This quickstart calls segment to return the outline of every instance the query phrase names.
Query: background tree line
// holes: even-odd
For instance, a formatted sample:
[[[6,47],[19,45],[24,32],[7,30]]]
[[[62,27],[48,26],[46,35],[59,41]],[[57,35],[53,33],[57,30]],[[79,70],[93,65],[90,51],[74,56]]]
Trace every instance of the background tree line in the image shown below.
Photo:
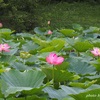
[[[9,28],[17,30],[19,32],[21,32],[23,30],[29,31],[33,29],[37,24],[36,22],[37,22],[35,17],[34,10],[38,5],[39,4],[48,4],[56,2],[56,3],[61,2],[87,2],[100,3],[100,0],[0,0],[0,22],[2,22],[4,26],[5,27],[9,27]]]

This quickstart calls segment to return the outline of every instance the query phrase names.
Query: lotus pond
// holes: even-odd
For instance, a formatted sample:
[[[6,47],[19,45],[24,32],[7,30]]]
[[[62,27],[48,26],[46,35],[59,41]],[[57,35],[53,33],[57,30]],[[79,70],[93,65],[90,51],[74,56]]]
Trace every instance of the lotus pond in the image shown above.
[[[72,28],[73,29],[63,29],[51,30],[43,28],[37,27],[34,30],[34,34],[26,33],[14,33],[14,31],[7,28],[0,28],[0,100],[100,100],[100,45],[100,28],[96,27],[90,27],[86,29],[85,29],[81,26],[77,24],[74,24]]]

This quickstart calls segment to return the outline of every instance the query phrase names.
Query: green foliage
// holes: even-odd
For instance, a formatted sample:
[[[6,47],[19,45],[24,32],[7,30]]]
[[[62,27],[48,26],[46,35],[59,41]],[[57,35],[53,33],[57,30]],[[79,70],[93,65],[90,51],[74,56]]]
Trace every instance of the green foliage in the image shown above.
[[[55,0],[40,0],[42,1],[40,2],[45,1],[37,7],[34,12],[35,12],[35,16],[36,20],[35,20],[38,25],[38,26],[47,28],[48,24],[47,26],[48,19],[49,20],[51,21],[50,28],[51,29],[65,29],[69,28],[68,29],[72,28],[72,25],[76,23],[81,25],[85,27],[83,28],[86,28],[90,26],[95,26],[100,27],[99,21],[100,19],[99,15],[99,11],[100,7],[99,4],[97,4],[93,3],[93,4],[86,2],[75,2],[71,3],[65,2],[58,2],[54,3],[53,1]],[[48,1],[51,1],[49,4]],[[43,3],[46,3],[44,6]],[[80,27],[81,29],[82,31],[82,27]],[[90,0],[91,3],[92,0]],[[72,0],[68,0],[70,1]]]
[[[17,70],[11,70],[11,71],[4,73],[1,75],[1,79],[3,80],[2,83],[2,87],[1,89],[5,97],[6,97],[11,94],[15,94],[17,92],[22,91],[22,94],[26,93],[28,94],[32,94],[41,90],[41,87],[40,87],[42,84],[44,77],[45,79],[45,74],[39,71],[32,71],[20,72]],[[30,90],[31,90],[31,92],[26,92]]]
[[[96,80],[92,80],[94,81],[87,81],[84,83],[74,82],[70,82],[70,86],[78,87],[86,89],[84,88],[87,88],[96,82]]]
[[[54,1],[57,2],[70,2],[68,3],[77,2],[88,2],[92,3],[99,2],[100,4],[100,1],[98,0],[41,0],[43,1],[39,0],[42,2],[44,2],[48,3],[49,1],[49,3]]]
[[[12,29],[15,29],[19,32],[21,32],[21,30],[27,31],[32,30],[35,25],[34,16],[34,10],[37,6],[37,4],[38,0],[20,0],[22,1],[18,0],[17,1],[15,0],[5,0],[1,2],[0,5],[1,5],[0,8],[0,19],[2,19],[1,21],[5,27],[8,27]]]
[[[78,35],[74,33],[76,32],[75,31],[71,29],[64,29],[60,30],[61,33],[68,37],[74,37]]]
[[[57,70],[55,67],[54,72],[54,78],[55,82],[61,82],[65,81],[72,80],[74,79],[74,75],[69,72],[66,70]],[[48,79],[52,79],[52,75],[53,69],[51,68],[42,68],[42,70],[46,75]],[[59,65],[58,67],[60,67]]]
[[[0,0],[0,22],[2,22],[4,27],[8,27],[12,29],[18,31],[16,32],[29,31],[33,31],[34,27],[38,26],[42,26],[46,27],[47,25],[47,21],[50,20],[51,22],[51,29],[59,28],[63,28],[70,27],[68,28],[72,27],[70,25],[74,23],[78,23],[83,25],[86,27],[90,25],[100,26],[98,20],[100,20],[99,17],[99,5],[95,5],[96,3],[100,3],[100,0],[20,0],[22,1],[18,0]],[[92,5],[88,4],[89,3],[84,3],[85,1],[88,2],[94,2]],[[70,4],[66,2],[73,2],[73,4]],[[57,9],[61,8],[60,9],[60,10]],[[80,3],[81,2],[83,3]]]
[[[92,49],[93,47],[93,45],[89,42],[91,41],[85,40],[81,38],[72,39],[68,38],[67,41],[77,52],[84,52],[88,50],[88,49]]]
[[[12,29],[5,28],[1,28],[0,31],[0,44],[4,44],[5,43],[10,45],[11,47],[9,52],[1,51],[0,52],[0,99],[2,100],[6,99],[7,100],[79,100],[83,99],[92,100],[91,95],[96,96],[92,98],[94,98],[98,100],[97,96],[99,96],[100,86],[100,58],[90,53],[94,46],[100,47],[100,43],[98,37],[100,34],[100,28],[96,27],[89,27],[88,29],[84,29],[81,25],[77,24],[73,24],[73,29],[65,28],[66,29],[53,30],[53,34],[48,34],[48,29],[44,28],[36,27],[34,30],[35,34],[25,33],[19,33],[13,34],[14,31],[10,30]],[[62,57],[64,58],[64,62],[59,65],[53,65],[46,62],[46,57],[52,52],[57,53],[58,57]],[[0,47],[2,49],[4,50],[4,48],[5,47]]]
[[[95,72],[96,72],[94,67],[85,62],[81,61],[83,60],[78,59],[75,57],[76,58],[72,57],[70,58],[69,58],[68,62],[69,60],[70,64],[69,71],[74,72],[77,74],[83,74],[81,75],[90,74],[95,74]],[[79,62],[80,62],[80,63],[79,64]]]
[[[74,100],[85,100],[83,99],[88,100],[95,100],[93,99],[98,100],[99,100],[100,96],[99,93],[100,95],[100,89],[96,89],[92,90],[82,93],[74,95],[70,95],[76,99]]]

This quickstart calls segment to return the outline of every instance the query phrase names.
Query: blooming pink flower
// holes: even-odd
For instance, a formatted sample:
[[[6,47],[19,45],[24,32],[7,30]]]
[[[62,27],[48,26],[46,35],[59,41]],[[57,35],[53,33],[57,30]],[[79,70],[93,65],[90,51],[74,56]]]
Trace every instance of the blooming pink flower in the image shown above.
[[[95,48],[97,47],[93,48],[94,49],[90,52],[95,56],[100,56],[100,48]]]
[[[48,30],[48,34],[52,34],[53,32],[50,30]]]
[[[60,65],[64,60],[64,58],[62,57],[58,57],[56,53],[50,53],[49,56],[46,57],[46,61],[50,64],[56,65]]]
[[[9,48],[11,47],[7,44],[0,44],[0,52],[5,51],[6,52],[10,52]]]
[[[4,26],[2,25],[4,24],[0,23],[0,28]]]

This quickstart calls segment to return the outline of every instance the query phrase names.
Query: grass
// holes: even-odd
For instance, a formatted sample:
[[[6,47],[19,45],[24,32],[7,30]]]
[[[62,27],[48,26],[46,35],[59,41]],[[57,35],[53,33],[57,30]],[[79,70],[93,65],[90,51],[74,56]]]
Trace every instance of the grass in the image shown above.
[[[95,4],[91,4],[84,2],[86,3],[75,3],[77,2],[73,3],[61,2],[60,3],[56,3],[50,4],[45,5],[39,4],[35,10],[35,15],[36,21],[38,26],[43,27],[47,27],[47,21],[50,20],[51,22],[51,29],[55,29],[68,28],[72,27],[72,24],[76,23],[82,25],[83,27],[87,27],[92,26],[100,27],[100,5]]]

